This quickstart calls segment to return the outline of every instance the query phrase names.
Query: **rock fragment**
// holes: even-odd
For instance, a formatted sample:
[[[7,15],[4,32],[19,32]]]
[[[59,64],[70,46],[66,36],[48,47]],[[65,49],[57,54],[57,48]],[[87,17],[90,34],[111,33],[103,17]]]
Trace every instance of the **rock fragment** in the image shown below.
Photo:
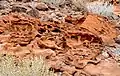
[[[27,9],[27,7],[19,5],[14,5],[12,8],[12,12],[22,12],[26,13]]]
[[[36,5],[36,9],[38,9],[40,11],[47,11],[48,10],[48,6],[44,3],[39,3]]]
[[[11,7],[10,6],[10,4],[6,1],[0,1],[0,9],[3,9]]]

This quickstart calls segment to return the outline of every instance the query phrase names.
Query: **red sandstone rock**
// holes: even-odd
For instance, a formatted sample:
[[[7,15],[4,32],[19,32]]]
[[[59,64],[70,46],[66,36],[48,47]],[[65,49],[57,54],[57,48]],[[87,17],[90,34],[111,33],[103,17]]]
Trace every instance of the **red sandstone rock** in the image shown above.
[[[117,32],[114,27],[115,27],[115,26],[108,22],[108,20],[103,17],[97,15],[93,15],[91,14],[87,16],[85,21],[84,21],[82,25],[78,25],[81,27],[88,30],[98,36],[101,37],[104,43],[110,43],[114,42],[113,39],[116,38],[117,34]]]
[[[13,13],[15,14],[11,14],[1,17],[0,20],[0,27],[3,28],[1,33],[0,34],[0,49],[1,53],[6,53],[18,56],[18,57],[22,57],[37,56],[42,55],[51,67],[56,71],[61,71],[66,72],[66,75],[76,75],[74,76],[84,75],[88,76],[90,75],[85,72],[79,71],[81,70],[88,66],[89,63],[96,64],[98,64],[100,60],[95,60],[98,55],[100,54],[103,49],[103,45],[111,40],[112,41],[114,37],[116,37],[117,36],[116,31],[109,22],[108,22],[104,20],[107,20],[102,17],[95,15],[88,15],[85,20],[79,20],[77,21],[73,19],[74,23],[69,23],[69,21],[64,23],[58,24],[59,23],[49,22],[41,22],[37,19],[26,15],[21,14],[17,14]]]
[[[120,74],[119,69],[120,71],[120,68],[117,64],[115,60],[111,59],[105,59],[107,60],[102,60],[99,64],[95,65],[91,64],[87,64],[89,65],[85,67],[84,70],[92,75],[95,75],[98,76],[96,75],[101,76],[119,76]]]

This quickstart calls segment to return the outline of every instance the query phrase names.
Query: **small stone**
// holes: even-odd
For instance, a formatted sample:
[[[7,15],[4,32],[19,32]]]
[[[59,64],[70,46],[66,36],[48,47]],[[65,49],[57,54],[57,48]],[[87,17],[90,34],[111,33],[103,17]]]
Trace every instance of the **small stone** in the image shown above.
[[[55,13],[51,13],[51,15],[50,15],[52,18],[57,16],[56,15]]]
[[[62,76],[73,76],[71,75],[67,72],[63,72]]]
[[[39,11],[36,9],[32,9],[29,11],[27,11],[27,14],[33,17],[39,18]]]
[[[116,43],[120,44],[120,35],[116,37],[115,40]]]
[[[73,75],[76,76],[90,76],[90,75],[83,71],[78,71]]]
[[[50,10],[55,10],[57,8],[52,4],[48,4],[48,8],[52,9]]]
[[[20,12],[24,12],[24,14],[27,10],[27,7],[19,5],[14,5],[12,8],[12,12],[17,12],[15,11]]]
[[[47,11],[48,10],[48,6],[44,3],[39,3],[36,5],[36,9],[38,9],[40,11]]]
[[[66,72],[72,75],[73,74],[76,72],[76,68],[73,66],[66,66],[68,65],[61,67],[62,72],[63,71],[67,71]]]
[[[6,1],[0,1],[0,9],[3,9],[11,7],[10,6],[10,4]]]
[[[103,52],[102,55],[106,58],[110,57],[108,56],[110,55],[106,52]]]
[[[58,12],[56,12],[56,16],[61,17],[62,17],[62,13]]]
[[[22,0],[22,2],[30,2],[32,0]]]

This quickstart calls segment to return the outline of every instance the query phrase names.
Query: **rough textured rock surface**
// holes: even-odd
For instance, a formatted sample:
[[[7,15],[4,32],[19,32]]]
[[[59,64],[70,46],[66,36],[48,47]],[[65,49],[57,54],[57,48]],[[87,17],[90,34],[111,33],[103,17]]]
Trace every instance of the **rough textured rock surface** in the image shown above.
[[[88,15],[86,19],[83,23],[83,24],[79,26],[85,29],[87,29],[91,32],[92,32],[102,38],[103,42],[106,43],[113,43],[114,39],[115,37],[116,39],[117,33],[116,29],[114,29],[115,26],[108,22],[108,20],[101,16],[101,17],[96,16],[98,15],[94,16],[96,15],[92,16],[94,15]]]
[[[116,60],[114,60],[111,58],[107,59],[109,60],[103,60],[97,65],[96,66],[92,64],[90,64],[84,68],[85,71],[90,74],[94,76],[98,76],[96,75],[101,76],[119,76],[120,74],[119,72],[120,68],[115,61]],[[108,68],[108,66],[109,66],[109,67]],[[92,70],[93,69],[95,70]]]
[[[19,14],[11,14],[7,16],[3,16],[0,20],[2,24],[1,27],[2,28],[4,28],[1,33],[4,34],[8,35],[9,33],[10,36],[8,42],[21,45],[26,45],[30,43],[30,41],[34,39],[37,34],[37,30],[36,30],[38,25],[39,23],[40,25],[39,20],[29,17],[26,17]]]
[[[11,14],[0,17],[0,50],[1,52],[0,53],[6,53],[18,56],[18,57],[22,57],[37,56],[42,55],[51,67],[52,68],[57,72],[57,71],[61,71],[63,72],[63,76],[67,74],[69,75],[73,75],[77,76],[82,75],[90,76],[91,75],[81,69],[84,69],[90,63],[95,64],[99,63],[100,59],[96,59],[102,51],[103,47],[104,43],[105,45],[104,37],[100,36],[102,34],[98,31],[105,30],[101,33],[103,34],[107,32],[107,33],[106,37],[110,37],[111,41],[115,36],[116,38],[116,32],[115,30],[109,22],[104,22],[105,19],[100,17],[96,15],[89,15],[86,17],[80,17],[78,18],[72,17],[68,19],[66,18],[65,22],[60,24],[55,22],[40,22],[39,19],[35,18],[32,17],[25,14],[11,13]],[[96,23],[92,22],[93,21],[89,22],[90,18],[95,20]],[[93,30],[98,27],[99,24],[99,29]],[[111,31],[113,31],[113,33],[108,33]],[[98,21],[98,25],[96,25],[97,21]],[[104,25],[107,27],[102,27]]]
[[[113,42],[120,43],[120,38],[118,34],[119,32],[120,34],[120,23],[118,17],[116,19],[118,20],[112,21],[116,23],[110,23],[109,19],[105,17],[96,15],[94,14],[87,13],[87,11],[82,7],[79,8],[74,5],[71,0],[61,0],[64,2],[60,3],[60,5],[58,1],[57,4],[53,3],[54,4],[50,3],[45,2],[45,3],[35,0],[34,1],[28,0],[1,0],[0,3],[0,15],[0,53],[16,55],[18,58],[22,58],[26,57],[27,58],[42,55],[51,67],[52,70],[53,68],[57,74],[58,72],[58,76],[120,76],[120,73],[117,71],[120,70],[120,69],[117,63],[120,59],[120,52],[119,48],[120,48],[119,44],[116,44]],[[115,11],[114,9],[114,13],[115,15]],[[117,23],[117,25],[113,24]]]

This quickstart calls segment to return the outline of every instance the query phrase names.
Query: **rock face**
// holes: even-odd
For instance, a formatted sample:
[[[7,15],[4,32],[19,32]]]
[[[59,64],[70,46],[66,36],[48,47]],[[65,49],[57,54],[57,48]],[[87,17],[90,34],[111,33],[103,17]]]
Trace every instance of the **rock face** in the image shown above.
[[[79,26],[85,29],[87,29],[91,32],[92,32],[102,38],[103,42],[106,43],[110,43],[114,42],[114,38],[117,37],[117,31],[112,27],[116,27],[115,26],[111,24],[107,21],[108,20],[103,17],[98,16],[100,17],[97,16],[97,15],[92,16],[94,15],[88,15],[86,19],[83,23],[83,24]]]
[[[22,45],[22,44],[25,45],[30,43],[30,41],[34,39],[37,34],[37,30],[36,29],[38,24],[39,24],[39,20],[36,19],[35,21],[34,18],[21,16],[20,14],[11,14],[7,16],[1,18],[1,23],[3,23],[3,27],[5,28],[2,33],[5,33],[6,30],[9,32],[5,34],[9,34],[10,36],[10,40],[8,42],[17,44]],[[11,21],[9,24],[9,19]],[[36,23],[37,23],[37,24],[33,24]]]
[[[89,63],[96,64],[100,61],[94,59],[100,54],[104,44],[106,43],[105,38],[106,36],[107,38],[112,40],[115,36],[116,38],[116,32],[115,30],[109,22],[105,21],[104,23],[105,19],[96,15],[88,15],[87,17],[75,18],[67,19],[65,23],[61,23],[61,24],[54,22],[47,22],[49,21],[44,22],[40,22],[39,19],[35,18],[32,17],[25,14],[11,13],[11,14],[3,16],[0,19],[0,50],[1,52],[0,53],[6,53],[18,56],[18,57],[22,57],[37,56],[42,55],[51,67],[56,71],[63,71],[63,74],[66,75],[79,76],[85,74],[83,75],[89,76],[89,74],[81,70],[86,67]],[[89,22],[89,20],[92,20],[93,18],[93,22]],[[112,33],[109,32],[112,31]]]
[[[48,63],[55,72],[60,72],[59,76],[94,76],[92,75],[99,76],[110,76],[110,74],[113,76],[116,75],[120,76],[119,72],[118,71],[119,69],[116,63],[113,59],[118,60],[119,55],[120,55],[119,51],[119,47],[115,47],[112,45],[111,49],[109,45],[114,44],[114,38],[116,42],[116,43],[120,43],[120,37],[114,27],[114,25],[109,22],[108,18],[94,14],[92,14],[88,13],[84,7],[76,6],[72,2],[71,0],[59,0],[56,4],[54,3],[44,3],[40,1],[35,0],[31,2],[30,1],[32,0],[10,0],[6,1],[2,0],[1,2],[0,0],[0,15],[4,16],[0,16],[0,53],[5,54],[11,54],[21,58],[27,57],[28,58],[32,56],[43,56]],[[116,58],[115,55],[113,55],[116,54]],[[113,73],[112,75],[111,72]]]
[[[96,66],[92,64],[90,64],[84,68],[84,70],[92,75],[97,76],[95,75],[106,76],[119,76],[120,75],[119,71],[120,69],[117,64],[113,59],[109,59],[109,60],[99,62],[101,63]],[[90,70],[90,69],[94,69],[95,70]]]

